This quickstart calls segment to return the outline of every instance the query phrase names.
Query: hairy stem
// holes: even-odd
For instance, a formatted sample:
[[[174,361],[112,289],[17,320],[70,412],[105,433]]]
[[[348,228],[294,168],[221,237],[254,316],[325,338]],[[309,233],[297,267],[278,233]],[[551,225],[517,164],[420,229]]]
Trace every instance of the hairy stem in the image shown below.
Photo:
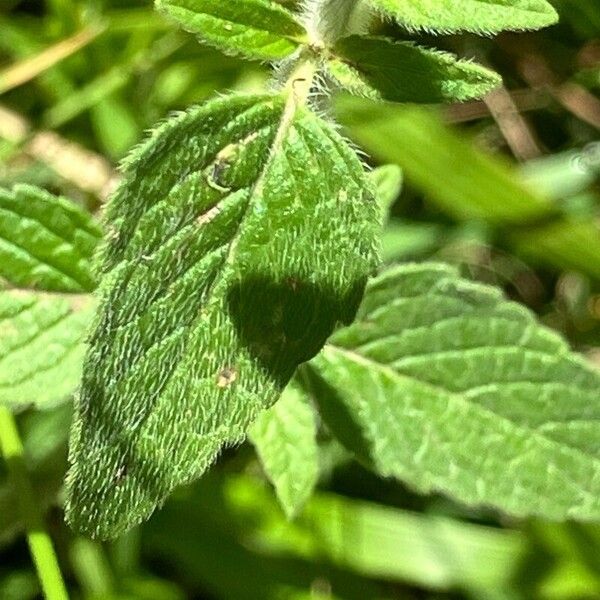
[[[317,69],[316,62],[311,57],[307,57],[300,60],[291,72],[286,81],[284,90],[287,95],[287,101],[274,144],[275,147],[278,147],[287,134],[289,127],[293,121],[296,111],[306,104],[310,95]]]
[[[338,39],[349,35],[366,32],[372,16],[372,12],[363,0],[311,0],[307,3],[304,18],[306,27],[309,33],[310,42],[317,47],[333,45]]]
[[[5,459],[9,475],[13,481],[18,495],[20,511],[26,531],[27,539],[30,550],[42,587],[46,600],[67,600],[68,596],[51,539],[45,530],[42,515],[35,497],[25,462],[23,445],[12,412],[6,407],[0,405],[0,449]]]

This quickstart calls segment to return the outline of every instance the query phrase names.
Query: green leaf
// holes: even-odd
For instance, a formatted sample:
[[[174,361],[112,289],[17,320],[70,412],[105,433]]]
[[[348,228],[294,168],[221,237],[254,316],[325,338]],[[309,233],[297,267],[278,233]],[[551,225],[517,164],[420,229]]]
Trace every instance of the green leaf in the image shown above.
[[[539,29],[558,22],[558,15],[552,6],[545,0],[374,0],[368,0],[369,4],[382,15],[392,17],[405,27],[414,30],[425,30],[430,32],[451,33],[466,31],[482,34],[494,34],[506,30],[530,30]]]
[[[317,428],[314,410],[305,394],[297,384],[290,383],[274,406],[260,415],[250,430],[249,437],[257,452],[266,474],[274,486],[279,500],[288,518],[295,517],[312,494],[317,480],[319,470],[318,447],[316,439]]]
[[[370,173],[370,177],[376,189],[376,195],[382,211],[383,221],[387,221],[389,212],[392,206],[397,199],[401,192],[403,184],[403,174],[401,169],[396,165],[389,164],[379,167]]]
[[[448,232],[443,225],[435,223],[410,222],[396,219],[387,225],[382,235],[383,259],[386,263],[398,262],[430,256],[448,239]]]
[[[401,42],[381,37],[351,36],[339,40],[335,47],[336,57],[327,62],[328,73],[342,88],[352,93],[372,99],[399,102],[431,103],[461,101],[483,97],[501,83],[501,78],[493,72],[481,66],[465,60],[459,60],[451,54],[421,47],[409,42]]]
[[[566,217],[524,229],[517,228],[507,233],[507,239],[515,250],[532,262],[544,264],[551,264],[565,270],[578,270],[600,280],[600,237],[597,223],[589,217]]]
[[[299,364],[318,352],[337,323],[352,321],[367,278],[376,264],[375,240],[379,227],[379,209],[358,158],[331,125],[295,103],[296,93],[287,96],[227,96],[183,113],[165,123],[126,162],[123,183],[107,207],[108,239],[102,258],[101,308],[90,342],[72,440],[67,515],[74,527],[89,534],[104,537],[116,535],[150,515],[174,487],[198,477],[210,466],[223,446],[239,443],[256,417],[275,402]]]
[[[459,219],[482,219],[492,223],[504,224],[518,223],[545,217],[553,211],[553,204],[522,184],[507,162],[497,157],[493,157],[477,150],[472,143],[444,124],[435,111],[425,107],[383,105],[350,97],[339,98],[337,105],[343,124],[349,127],[353,137],[380,161],[398,164],[403,170],[407,180],[418,186],[447,213]]]
[[[88,213],[71,202],[29,185],[17,185],[10,191],[0,188],[0,279],[19,287],[33,287],[41,290],[63,292],[84,292],[93,290],[96,284],[91,268],[91,258],[101,234],[99,227]]]
[[[240,0],[232,1],[210,0],[156,0],[156,7],[175,20],[186,30],[199,36],[201,41],[216,47],[227,54],[237,55],[252,59],[279,60],[293,53],[304,40],[306,33],[290,11],[271,0]]]
[[[297,521],[288,521],[278,508],[273,494],[262,481],[229,473],[226,479],[212,473],[186,491],[171,498],[165,508],[144,527],[144,548],[167,564],[193,588],[205,590],[214,598],[244,600],[370,600],[387,598],[380,586],[347,570],[337,568],[318,559],[310,562],[292,554],[289,549],[299,537],[294,532]],[[254,535],[255,529],[263,527],[291,535],[283,542],[287,547],[280,553],[273,552],[272,547]],[[326,589],[318,588],[315,593],[315,577],[327,582]],[[219,551],[215,551],[217,540]]]
[[[284,522],[275,509],[267,490],[249,476],[228,476],[225,482],[227,503],[234,514],[221,520],[229,525],[232,520],[244,527],[252,545],[270,556],[297,556],[321,563],[325,560],[349,573],[359,574],[373,579],[401,581],[436,590],[455,588],[468,589],[479,592],[471,597],[488,598],[482,592],[509,586],[527,548],[525,536],[519,531],[482,526],[432,514],[415,513],[330,493],[316,492],[301,514],[292,522]],[[204,497],[201,490],[193,500]],[[247,523],[256,524],[251,530]],[[362,598],[380,598],[369,595]]]
[[[600,515],[600,404],[598,400],[600,373],[569,349],[561,337],[539,324],[526,308],[504,299],[497,289],[463,280],[453,269],[442,265],[428,264],[398,267],[383,273],[369,288],[355,324],[335,334],[323,353],[311,363],[320,375],[319,405],[324,418],[344,443],[382,475],[397,477],[422,492],[441,491],[469,505],[489,505],[518,516],[533,515],[554,519],[598,519]]]
[[[338,98],[337,111],[342,122],[362,147],[380,161],[399,164],[408,180],[426,195],[427,199],[452,218],[466,221],[479,220],[503,228],[499,234],[521,253],[542,263],[580,271],[600,280],[600,238],[596,224],[591,219],[561,216],[559,206],[544,194],[544,186],[525,178],[509,163],[500,156],[493,156],[480,150],[475,142],[461,132],[443,123],[436,111],[424,107],[377,104],[373,102],[347,96]]]
[[[183,573],[209,583],[214,597],[254,600],[297,599],[288,591],[291,584],[309,590],[311,580],[300,579],[300,575],[327,577],[328,589],[325,595],[313,596],[313,600],[328,598],[342,600],[389,600],[406,596],[390,595],[390,582],[402,582],[432,590],[449,591],[470,590],[466,597],[479,599],[516,597],[492,593],[512,589],[517,569],[528,556],[528,541],[523,531],[478,525],[435,514],[416,513],[341,495],[317,491],[294,521],[286,520],[277,506],[270,489],[255,477],[228,472],[205,477],[198,485],[171,499],[163,511],[144,527],[145,548],[169,561]],[[287,584],[285,592],[260,589],[261,580],[265,576]],[[246,551],[254,550],[250,559],[235,551],[232,542],[241,543]],[[230,551],[215,553],[215,538]],[[243,564],[243,575],[248,581],[240,582],[239,564]],[[370,589],[381,580],[386,582],[383,589]],[[282,578],[281,568],[295,569]]]
[[[16,409],[29,405],[44,409],[52,408],[72,395],[80,381],[84,349],[83,339],[92,317],[92,303],[90,298],[85,296],[62,296],[13,290],[0,291],[0,403]]]

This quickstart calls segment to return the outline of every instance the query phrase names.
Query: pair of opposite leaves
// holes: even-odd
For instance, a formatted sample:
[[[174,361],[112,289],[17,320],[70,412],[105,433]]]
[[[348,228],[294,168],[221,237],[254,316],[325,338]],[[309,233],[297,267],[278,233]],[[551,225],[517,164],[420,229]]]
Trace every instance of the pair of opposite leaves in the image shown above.
[[[332,126],[304,108],[295,107],[283,94],[254,96],[230,96],[189,111],[165,123],[127,160],[124,180],[107,209],[108,235],[101,256],[100,304],[91,335],[71,439],[67,516],[76,529],[96,537],[112,537],[148,517],[176,486],[197,478],[215,459],[222,447],[240,442],[257,415],[275,402],[299,365],[317,354],[337,324],[351,322],[368,278],[377,265],[378,208],[360,161]],[[433,88],[439,90],[456,79],[442,70],[439,82],[432,74]],[[177,0],[177,4],[199,8],[206,0]],[[238,33],[216,22],[218,32]],[[203,37],[212,30],[203,22]],[[249,5],[275,5],[254,0]]]
[[[200,40],[216,47],[225,53],[246,58],[273,61],[287,59],[306,45],[324,47],[320,57],[323,77],[331,85],[371,99],[399,102],[429,102],[460,101],[481,97],[500,83],[499,75],[467,60],[459,60],[451,54],[384,37],[361,34],[367,30],[372,13],[394,19],[405,28],[436,33],[470,32],[492,34],[505,30],[537,29],[555,23],[558,15],[545,0],[360,0],[314,0],[307,2],[306,14],[298,16],[272,0],[239,0],[225,4],[211,0],[157,0],[157,7],[178,22],[185,29],[199,36]]]

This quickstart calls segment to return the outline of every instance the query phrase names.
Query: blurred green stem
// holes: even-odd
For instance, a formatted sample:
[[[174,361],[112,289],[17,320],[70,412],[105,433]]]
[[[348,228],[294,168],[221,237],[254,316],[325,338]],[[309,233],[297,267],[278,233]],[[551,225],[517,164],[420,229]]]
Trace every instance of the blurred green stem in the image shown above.
[[[68,596],[51,539],[45,530],[42,515],[36,500],[26,467],[23,446],[13,414],[7,407],[0,406],[0,449],[5,459],[8,472],[14,483],[25,528],[30,551],[41,583],[44,594],[47,600],[67,600]]]

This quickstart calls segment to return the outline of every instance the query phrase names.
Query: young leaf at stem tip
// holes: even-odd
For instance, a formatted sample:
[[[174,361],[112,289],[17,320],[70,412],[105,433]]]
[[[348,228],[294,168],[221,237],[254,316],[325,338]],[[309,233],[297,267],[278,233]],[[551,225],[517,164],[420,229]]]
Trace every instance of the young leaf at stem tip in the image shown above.
[[[254,96],[234,95],[218,99],[166,121],[126,162],[123,182],[107,208],[108,236],[101,260],[104,274],[100,290],[100,310],[90,341],[70,445],[67,518],[78,531],[100,538],[114,537],[149,516],[174,487],[197,478],[210,466],[223,446],[240,442],[257,416],[275,402],[298,366],[318,352],[337,323],[352,321],[368,276],[377,264],[376,238],[380,226],[379,209],[359,159],[333,128],[305,107],[315,69],[306,64],[295,73],[283,94]]]
[[[379,14],[393,18],[401,25],[411,30],[422,30],[434,33],[472,32],[485,35],[498,33],[505,30],[531,30],[540,29],[556,23],[559,17],[551,4],[545,0],[374,0],[366,0]]]
[[[327,62],[327,72],[341,87],[351,93],[369,98],[399,102],[431,103],[461,101],[483,97],[501,83],[500,76],[486,68],[466,60],[459,60],[452,54],[420,47],[412,43],[395,41],[387,38],[367,36],[351,36],[339,40],[334,49],[336,56]]]
[[[571,351],[559,335],[538,323],[526,308],[504,299],[498,289],[461,279],[452,267],[436,264],[396,266],[371,282],[355,323],[335,334],[323,352],[310,363],[314,381],[311,387],[323,418],[346,446],[382,476],[394,476],[422,492],[441,491],[466,504],[492,506],[516,516],[534,515],[552,519],[598,519],[600,515],[600,405],[598,398],[600,371]]]
[[[200,40],[213,46],[228,54],[263,60],[280,60],[292,54],[300,44],[306,41],[306,32],[303,27],[295,18],[294,14],[279,4],[271,0],[155,0],[156,8],[175,20],[186,30],[199,36]]]

